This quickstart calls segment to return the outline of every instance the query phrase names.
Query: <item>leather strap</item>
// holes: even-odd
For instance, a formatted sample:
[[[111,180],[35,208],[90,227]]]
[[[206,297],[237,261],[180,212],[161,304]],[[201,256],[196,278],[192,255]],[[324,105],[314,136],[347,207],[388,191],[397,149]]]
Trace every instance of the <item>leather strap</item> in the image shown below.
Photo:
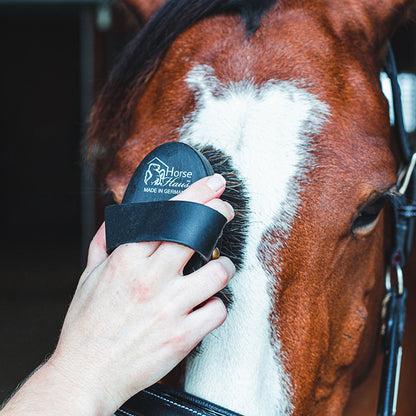
[[[412,247],[415,224],[415,218],[416,194],[416,185],[413,172],[405,194],[400,197],[395,198],[393,207],[394,211],[393,223],[394,227],[393,236],[394,240],[391,252],[391,261],[392,265],[398,263],[403,267],[410,255]],[[399,147],[404,165],[409,165],[413,154],[409,146],[409,142],[404,125],[400,86],[398,80],[398,75],[393,50],[389,41],[388,46],[387,55],[384,64],[384,68],[391,82],[391,86],[393,99],[394,117],[394,126]]]
[[[398,144],[401,152],[402,160],[407,168],[406,175],[410,174],[410,181],[402,188],[401,183],[397,185],[398,195],[392,199],[393,223],[392,245],[390,255],[390,266],[388,270],[396,270],[397,276],[397,286],[392,286],[390,276],[386,280],[386,293],[383,303],[382,319],[383,327],[383,351],[384,355],[377,412],[377,416],[391,416],[396,414],[397,397],[399,382],[402,351],[401,345],[404,331],[406,291],[403,282],[402,269],[411,254],[415,225],[416,203],[416,185],[414,177],[414,166],[411,162],[413,157],[409,144],[403,121],[402,106],[396,66],[392,48],[389,42],[387,56],[384,64],[385,70],[390,79],[393,97],[394,117],[394,123]]]
[[[141,203],[129,203],[108,206],[105,211],[107,251],[109,254],[117,247],[123,244],[134,242],[165,241],[178,243],[191,248],[199,254],[205,261],[209,260],[218,240],[227,221],[226,217],[215,210],[204,205],[185,201],[154,201]]]
[[[398,386],[400,375],[402,349],[401,345],[403,337],[405,318],[405,305],[407,293],[405,288],[403,294],[398,293],[397,287],[393,287],[387,294],[383,303],[383,314],[382,318],[383,330],[383,348],[384,352],[382,372],[380,387],[380,393],[377,416],[390,416],[396,413]]]
[[[243,416],[232,411],[190,394],[159,384],[155,384],[134,396],[115,412],[115,416]]]
[[[387,44],[387,54],[384,63],[384,69],[390,80],[391,84],[393,105],[394,117],[394,125],[397,135],[397,139],[403,160],[406,164],[409,163],[412,156],[412,152],[410,148],[404,124],[403,114],[400,84],[399,86],[397,68],[392,47],[390,41]]]

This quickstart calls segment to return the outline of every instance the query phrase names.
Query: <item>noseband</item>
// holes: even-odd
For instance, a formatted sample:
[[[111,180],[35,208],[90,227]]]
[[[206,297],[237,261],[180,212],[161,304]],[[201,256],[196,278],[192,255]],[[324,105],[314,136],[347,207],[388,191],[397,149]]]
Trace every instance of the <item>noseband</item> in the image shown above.
[[[401,365],[403,330],[404,332],[406,290],[404,286],[402,269],[410,255],[414,232],[414,220],[416,216],[416,186],[414,176],[414,172],[416,161],[416,153],[411,153],[404,125],[400,90],[397,73],[396,65],[391,45],[388,43],[388,52],[384,66],[385,71],[390,79],[393,97],[394,125],[404,168],[400,172],[397,186],[398,196],[392,201],[393,221],[393,238],[390,257],[386,275],[386,293],[382,305],[382,342],[384,355],[378,405],[377,416],[395,416],[396,408]],[[117,410],[115,415],[120,416],[241,416],[242,415],[216,405],[203,399],[161,384],[157,384],[133,396],[123,407]]]

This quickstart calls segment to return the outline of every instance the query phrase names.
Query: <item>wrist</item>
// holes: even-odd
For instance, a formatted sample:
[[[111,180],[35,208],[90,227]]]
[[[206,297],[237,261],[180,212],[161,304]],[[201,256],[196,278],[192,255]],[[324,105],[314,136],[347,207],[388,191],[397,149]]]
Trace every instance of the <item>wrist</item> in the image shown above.
[[[88,366],[76,366],[69,360],[59,359],[53,355],[40,370],[46,375],[44,376],[50,379],[53,383],[57,383],[62,401],[74,405],[74,415],[84,415],[88,416],[95,415],[100,416],[109,415],[113,415],[118,406],[110,395],[102,388],[100,375],[88,371]],[[64,388],[59,389],[59,385]]]
[[[23,414],[30,416],[53,416],[60,414],[67,416],[109,416],[113,414],[117,407],[112,400],[108,400],[108,396],[97,387],[83,377],[82,371],[79,371],[77,377],[72,377],[63,365],[52,358],[30,376],[20,389],[15,394],[10,400],[1,412],[1,416],[17,416]]]

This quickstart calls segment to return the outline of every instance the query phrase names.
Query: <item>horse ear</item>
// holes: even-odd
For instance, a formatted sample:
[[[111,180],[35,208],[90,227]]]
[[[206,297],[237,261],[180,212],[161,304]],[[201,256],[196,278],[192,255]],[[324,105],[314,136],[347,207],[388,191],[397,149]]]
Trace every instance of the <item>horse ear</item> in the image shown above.
[[[411,18],[412,10],[415,12],[416,0],[349,0],[345,1],[331,0],[330,9],[337,14],[333,16],[338,23],[338,28],[342,31],[344,35],[350,36],[359,33],[367,40],[367,44],[374,50],[381,50],[398,25]]]
[[[147,22],[150,18],[167,0],[121,0],[122,3],[126,5],[126,7],[134,13],[143,23]]]

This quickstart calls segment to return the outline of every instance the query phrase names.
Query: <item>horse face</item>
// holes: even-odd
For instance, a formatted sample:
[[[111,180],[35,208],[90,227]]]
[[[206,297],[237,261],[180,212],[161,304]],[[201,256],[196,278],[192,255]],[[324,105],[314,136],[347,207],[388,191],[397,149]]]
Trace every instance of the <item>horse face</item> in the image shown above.
[[[128,137],[116,150],[105,181],[119,203],[130,177],[140,160],[155,146],[167,141],[179,140],[226,158],[230,177],[236,175],[244,192],[236,206],[244,232],[240,233],[238,272],[230,285],[233,301],[226,323],[203,341],[202,352],[188,361],[185,387],[190,392],[246,415],[299,414],[340,414],[346,403],[351,386],[366,374],[376,345],[379,308],[383,291],[385,221],[382,206],[396,182],[396,165],[389,140],[388,107],[378,80],[386,37],[399,16],[393,5],[351,2],[349,12],[345,3],[283,1],[265,11],[258,29],[249,35],[239,15],[221,15],[205,18],[183,32],[172,44],[159,66],[134,103]],[[98,124],[99,106],[92,121]]]

